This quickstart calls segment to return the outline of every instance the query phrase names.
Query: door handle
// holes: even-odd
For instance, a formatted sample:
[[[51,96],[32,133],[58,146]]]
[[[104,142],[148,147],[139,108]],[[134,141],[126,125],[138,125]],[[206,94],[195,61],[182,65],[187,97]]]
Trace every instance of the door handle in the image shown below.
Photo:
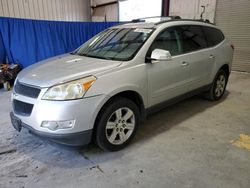
[[[185,62],[182,62],[181,66],[188,66],[189,64],[190,63],[183,61]]]
[[[210,55],[209,58],[210,59],[214,59],[216,57],[214,55]]]

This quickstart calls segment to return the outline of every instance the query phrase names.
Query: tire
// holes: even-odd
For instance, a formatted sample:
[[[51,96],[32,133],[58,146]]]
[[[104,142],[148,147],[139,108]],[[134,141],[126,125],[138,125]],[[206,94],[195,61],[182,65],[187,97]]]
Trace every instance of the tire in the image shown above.
[[[221,99],[224,94],[226,87],[228,79],[228,76],[225,71],[221,69],[222,70],[219,70],[215,77],[212,85],[208,92],[206,93],[205,98],[212,101],[217,101]]]
[[[102,149],[106,151],[117,151],[122,149],[128,145],[135,135],[138,127],[140,115],[139,110],[136,104],[130,100],[126,98],[120,97],[116,97],[105,105],[97,117],[95,133],[95,141],[98,146]]]

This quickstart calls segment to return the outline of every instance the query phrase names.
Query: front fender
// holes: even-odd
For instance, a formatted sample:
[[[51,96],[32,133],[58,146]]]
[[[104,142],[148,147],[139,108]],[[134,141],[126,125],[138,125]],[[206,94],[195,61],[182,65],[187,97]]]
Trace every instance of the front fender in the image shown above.
[[[143,65],[140,66],[136,66],[124,68],[116,71],[111,72],[108,74],[103,75],[97,78],[96,82],[90,88],[85,95],[85,97],[89,97],[99,95],[103,95],[103,94],[111,97],[121,92],[128,91],[133,91],[139,94],[141,97],[146,108],[148,104],[147,95],[148,86],[147,88],[147,74],[146,67]]]

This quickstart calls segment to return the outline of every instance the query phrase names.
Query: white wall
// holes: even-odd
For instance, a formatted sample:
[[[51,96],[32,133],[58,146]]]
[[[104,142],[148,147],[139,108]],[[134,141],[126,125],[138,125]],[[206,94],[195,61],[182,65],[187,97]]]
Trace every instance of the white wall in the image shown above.
[[[125,1],[119,1],[119,20],[122,21],[130,21],[133,19],[146,17],[157,16],[161,16],[162,4],[162,0],[127,0]]]
[[[89,0],[0,0],[0,16],[9,17],[23,18],[32,19],[51,20],[74,21],[90,21],[90,4]]]
[[[200,7],[203,5],[206,7],[205,12],[203,15],[203,19],[208,19],[211,21],[209,22],[214,22],[215,12],[216,4],[216,0],[170,0],[170,9],[169,14],[172,15],[177,15],[183,17],[181,18],[190,19],[200,19],[200,15],[203,9]]]

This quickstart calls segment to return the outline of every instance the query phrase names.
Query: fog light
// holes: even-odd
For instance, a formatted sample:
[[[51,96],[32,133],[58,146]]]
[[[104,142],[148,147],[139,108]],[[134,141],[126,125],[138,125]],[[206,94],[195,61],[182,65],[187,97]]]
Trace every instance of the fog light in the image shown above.
[[[41,125],[41,127],[46,128],[53,131],[60,129],[68,129],[73,127],[75,123],[75,120],[67,120],[65,121],[43,121]]]

